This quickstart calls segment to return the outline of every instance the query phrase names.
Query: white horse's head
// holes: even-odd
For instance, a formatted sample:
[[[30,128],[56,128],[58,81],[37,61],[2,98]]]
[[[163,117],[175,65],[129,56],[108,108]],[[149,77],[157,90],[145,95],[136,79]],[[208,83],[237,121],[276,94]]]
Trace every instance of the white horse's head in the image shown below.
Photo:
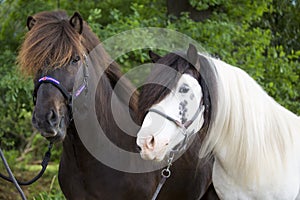
[[[173,86],[173,88],[169,88],[169,93],[160,101],[155,103],[148,108],[145,113],[146,113],[140,130],[137,136],[137,144],[141,150],[141,155],[143,159],[162,161],[170,151],[173,151],[185,149],[188,140],[196,133],[200,130],[204,122],[204,107],[202,102],[203,95],[202,90],[197,77],[188,69],[193,66],[185,66],[185,70],[181,71],[177,69],[180,73],[180,74]],[[187,59],[192,56],[187,52]],[[197,50],[194,48],[196,55],[192,55],[197,57]],[[177,55],[180,59],[184,59]],[[143,90],[140,94],[143,95]],[[152,54],[152,60],[153,58],[153,52]]]

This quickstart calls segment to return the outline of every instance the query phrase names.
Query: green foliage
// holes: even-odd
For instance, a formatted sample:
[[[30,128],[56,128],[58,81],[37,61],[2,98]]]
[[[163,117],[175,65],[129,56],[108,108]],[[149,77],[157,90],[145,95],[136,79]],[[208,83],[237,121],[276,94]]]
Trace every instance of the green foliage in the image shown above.
[[[221,0],[204,0],[200,1],[196,0],[189,0],[190,4],[198,10],[205,10],[212,6],[218,6],[225,3],[227,1]]]
[[[261,27],[266,28],[271,30],[273,35],[272,41],[272,45],[275,46],[281,45],[284,49],[284,51],[290,53],[293,51],[300,51],[300,14],[299,16],[300,8],[300,2],[295,0],[289,1],[273,0],[273,3],[269,7],[269,12],[264,13],[264,20],[258,25]],[[299,55],[298,60],[299,62]]]
[[[111,23],[105,26],[100,25],[98,21],[102,16],[102,10],[96,9],[92,9],[90,15],[88,19],[89,24],[93,29],[93,30],[99,37],[103,41],[108,38],[124,31],[127,31],[135,28],[150,27],[163,27],[166,22],[166,11],[164,5],[161,1],[144,1],[145,5],[133,1],[130,5],[130,14],[124,12],[115,8],[110,11],[108,18],[109,18],[113,21]],[[117,60],[121,65],[124,72],[128,71],[134,66],[143,63],[148,60],[148,50],[133,50],[133,51],[123,55]],[[122,43],[123,46],[135,46],[131,44],[133,44],[137,41],[127,40]],[[149,35],[149,40],[155,40],[155,36],[151,38]],[[115,44],[115,49],[118,50],[118,44]],[[113,52],[113,49],[109,50]]]
[[[31,93],[32,85],[26,80],[20,76],[15,64],[15,60],[16,54],[8,50],[4,50],[0,57],[2,65],[0,69],[1,78],[0,83],[0,89],[1,93],[0,102],[0,119],[2,123],[0,125],[0,137],[8,138],[5,140],[1,140],[2,145],[9,146],[15,145],[20,146],[24,145],[24,138],[30,136],[32,130],[30,125],[32,104],[31,103]]]

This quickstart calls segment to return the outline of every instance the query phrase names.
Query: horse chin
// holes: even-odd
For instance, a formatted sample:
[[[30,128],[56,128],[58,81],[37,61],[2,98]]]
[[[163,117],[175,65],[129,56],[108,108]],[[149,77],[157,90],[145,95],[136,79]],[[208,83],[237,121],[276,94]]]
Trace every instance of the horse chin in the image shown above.
[[[160,156],[156,156],[154,159],[154,161],[159,162],[163,161],[164,160],[166,156],[164,155]]]
[[[154,155],[150,154],[148,154],[141,152],[140,154],[142,159],[147,160],[154,160],[155,159]]]
[[[60,122],[58,126],[49,128],[50,130],[50,132],[44,131],[40,129],[41,133],[42,136],[46,138],[46,139],[52,143],[56,143],[61,142],[63,141],[66,135],[67,127],[66,121],[64,117],[61,117]]]
[[[56,143],[61,142],[63,141],[66,135],[66,130],[64,129],[59,129],[54,132],[56,133],[51,135],[51,137],[48,133],[42,132],[41,135],[46,138],[46,139],[52,143]]]
[[[147,160],[152,160],[158,162],[160,162],[164,160],[166,156],[167,152],[167,148],[166,150],[165,148],[157,152],[149,151],[141,151],[140,154],[142,158],[142,159]]]

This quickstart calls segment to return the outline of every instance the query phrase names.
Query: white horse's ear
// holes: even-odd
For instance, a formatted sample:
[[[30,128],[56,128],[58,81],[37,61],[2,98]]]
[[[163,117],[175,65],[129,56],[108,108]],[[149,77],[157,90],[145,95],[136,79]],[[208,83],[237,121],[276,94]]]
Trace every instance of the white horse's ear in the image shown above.
[[[200,65],[198,53],[196,48],[193,44],[189,44],[189,47],[187,51],[187,58],[190,63],[199,71],[200,69]]]
[[[80,34],[82,33],[83,25],[83,20],[81,16],[78,12],[75,12],[73,16],[71,17],[69,21],[70,21],[71,26],[75,28],[76,31]]]
[[[161,56],[157,54],[150,50],[149,52],[149,56],[152,62],[155,63],[161,58]]]
[[[31,30],[34,25],[35,25],[36,21],[32,16],[28,16],[27,21],[27,26],[28,30]]]

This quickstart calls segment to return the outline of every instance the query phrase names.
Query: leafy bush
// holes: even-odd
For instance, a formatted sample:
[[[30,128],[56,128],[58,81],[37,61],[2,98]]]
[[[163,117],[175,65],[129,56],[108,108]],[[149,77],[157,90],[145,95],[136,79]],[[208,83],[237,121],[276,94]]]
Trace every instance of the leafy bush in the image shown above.
[[[31,119],[31,114],[32,106],[31,99],[32,83],[21,76],[15,64],[15,59],[16,55],[9,50],[5,50],[0,56],[0,60],[2,61],[2,65],[0,69],[0,72],[2,75],[0,82],[0,89],[1,93],[0,102],[0,119],[2,123],[0,125],[0,137],[8,138],[5,140],[1,140],[1,146],[11,147],[15,145],[16,147],[20,147],[25,145],[25,138],[30,137],[32,130],[30,123]]]

